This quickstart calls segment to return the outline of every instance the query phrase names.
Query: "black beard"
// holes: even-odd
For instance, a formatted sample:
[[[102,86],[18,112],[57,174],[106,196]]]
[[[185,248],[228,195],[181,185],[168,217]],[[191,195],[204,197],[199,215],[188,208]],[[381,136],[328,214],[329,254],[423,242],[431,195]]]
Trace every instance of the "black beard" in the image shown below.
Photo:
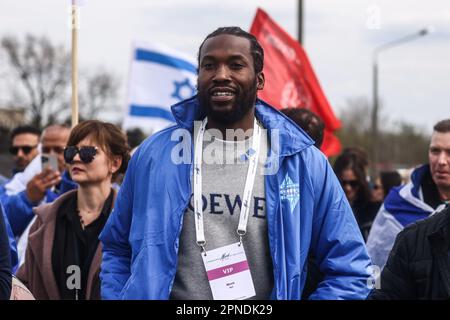
[[[234,123],[242,119],[254,106],[256,101],[257,91],[257,83],[256,78],[254,85],[250,91],[246,92],[242,92],[242,90],[238,90],[236,93],[236,100],[231,112],[226,113],[214,112],[211,107],[210,102],[210,96],[207,89],[198,88],[198,100],[201,108],[205,110],[208,118],[225,125]]]

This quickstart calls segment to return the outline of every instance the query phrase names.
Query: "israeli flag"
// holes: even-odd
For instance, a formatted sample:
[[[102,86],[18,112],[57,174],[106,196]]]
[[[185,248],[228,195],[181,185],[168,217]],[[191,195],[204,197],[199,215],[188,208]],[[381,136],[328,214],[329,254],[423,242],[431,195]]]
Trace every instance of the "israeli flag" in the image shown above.
[[[177,51],[162,45],[149,44],[145,43],[135,43],[133,51],[133,57],[130,68],[127,107],[127,112],[123,124],[123,129],[126,130],[136,128],[140,128],[147,134],[152,134],[169,126],[174,124],[174,119],[170,109],[171,105],[175,104],[196,94],[197,62],[193,59]]]

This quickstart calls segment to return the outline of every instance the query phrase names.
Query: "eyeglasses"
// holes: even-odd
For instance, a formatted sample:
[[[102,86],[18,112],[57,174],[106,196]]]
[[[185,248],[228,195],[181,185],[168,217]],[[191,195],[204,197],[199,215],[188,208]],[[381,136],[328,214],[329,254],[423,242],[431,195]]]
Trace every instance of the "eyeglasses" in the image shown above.
[[[83,163],[87,164],[93,161],[97,152],[98,147],[92,146],[84,146],[80,148],[79,148],[75,146],[69,146],[64,149],[64,158],[65,162],[69,164],[73,163],[74,158],[78,153],[80,159]]]
[[[382,185],[376,184],[375,184],[371,187],[375,190],[378,190],[382,188]]]
[[[14,155],[17,155],[20,149],[26,155],[28,155],[31,151],[37,147],[37,145],[33,146],[12,146],[9,148],[9,152]]]
[[[359,186],[359,182],[356,180],[341,180],[340,182],[343,188],[344,187],[347,185],[348,185],[352,188],[354,189],[355,188]]]
[[[64,151],[65,150],[64,147],[56,146],[51,147],[47,146],[42,146],[42,152],[45,153],[49,154],[53,152],[52,151],[56,154],[62,154]]]

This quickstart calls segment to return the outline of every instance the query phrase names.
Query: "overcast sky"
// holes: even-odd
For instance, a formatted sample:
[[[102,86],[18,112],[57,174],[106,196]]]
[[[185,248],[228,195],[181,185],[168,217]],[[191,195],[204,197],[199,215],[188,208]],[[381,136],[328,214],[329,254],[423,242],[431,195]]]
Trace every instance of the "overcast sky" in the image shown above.
[[[377,46],[415,32],[426,26],[432,26],[434,30],[431,34],[382,53],[380,57],[380,95],[384,104],[384,112],[395,120],[404,119],[419,126],[428,132],[434,123],[450,116],[450,1],[446,0],[339,0],[304,0],[304,45],[323,88],[337,114],[345,105],[348,99],[359,97],[371,98],[372,75],[371,62],[372,52]],[[297,33],[297,0],[229,0],[225,1],[203,0],[188,1],[178,0],[151,1],[147,0],[84,0],[81,15],[80,46],[80,67],[87,68],[101,66],[113,71],[121,80],[121,86],[125,88],[130,58],[131,44],[134,40],[163,43],[195,57],[199,45],[205,36],[219,26],[236,25],[248,30],[258,7],[262,8],[294,37]],[[0,37],[9,34],[22,36],[28,33],[47,35],[56,42],[70,45],[69,12],[69,0],[0,0]],[[121,91],[121,104],[125,108],[124,90]]]

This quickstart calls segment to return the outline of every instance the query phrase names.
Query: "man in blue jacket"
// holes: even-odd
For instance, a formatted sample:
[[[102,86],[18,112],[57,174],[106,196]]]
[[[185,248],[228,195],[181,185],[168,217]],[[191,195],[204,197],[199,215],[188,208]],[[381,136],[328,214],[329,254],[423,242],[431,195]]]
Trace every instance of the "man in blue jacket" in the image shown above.
[[[310,299],[365,299],[370,290],[367,284],[370,261],[349,204],[327,160],[303,131],[286,117],[256,97],[257,91],[264,88],[263,50],[253,36],[237,27],[218,28],[207,37],[199,48],[198,95],[171,107],[177,124],[156,134],[144,142],[133,156],[113,211],[100,237],[103,244],[103,259],[100,277],[102,298],[110,299],[301,299],[307,273],[307,259],[309,252],[313,254],[324,277]]]
[[[13,232],[16,237],[20,236],[34,216],[32,209],[42,202],[51,202],[58,196],[66,191],[72,189],[75,185],[68,174],[65,170],[65,163],[63,157],[63,152],[67,142],[70,132],[70,128],[60,125],[51,125],[45,129],[41,137],[42,153],[52,154],[57,157],[59,172],[51,170],[50,168],[42,168],[41,159],[34,159],[39,162],[38,166],[40,172],[36,173],[28,182],[27,180],[25,189],[16,193],[10,194],[6,192],[0,196],[2,202],[7,216]]]
[[[19,265],[23,263],[27,241],[29,228],[34,218],[33,208],[43,203],[48,203],[53,201],[62,194],[77,187],[66,170],[63,155],[63,151],[67,143],[70,132],[70,128],[62,125],[51,125],[44,130],[41,139],[43,153],[56,155],[58,164],[58,171],[53,171],[49,167],[32,176],[31,180],[27,181],[25,189],[16,194],[11,194],[5,193],[0,196],[0,200],[4,207],[5,212],[13,233],[15,237],[19,239],[18,244]],[[40,161],[40,158],[32,161],[31,165],[34,165],[34,161]],[[39,170],[42,166],[41,163],[38,164]],[[28,168],[24,171],[27,173]]]

